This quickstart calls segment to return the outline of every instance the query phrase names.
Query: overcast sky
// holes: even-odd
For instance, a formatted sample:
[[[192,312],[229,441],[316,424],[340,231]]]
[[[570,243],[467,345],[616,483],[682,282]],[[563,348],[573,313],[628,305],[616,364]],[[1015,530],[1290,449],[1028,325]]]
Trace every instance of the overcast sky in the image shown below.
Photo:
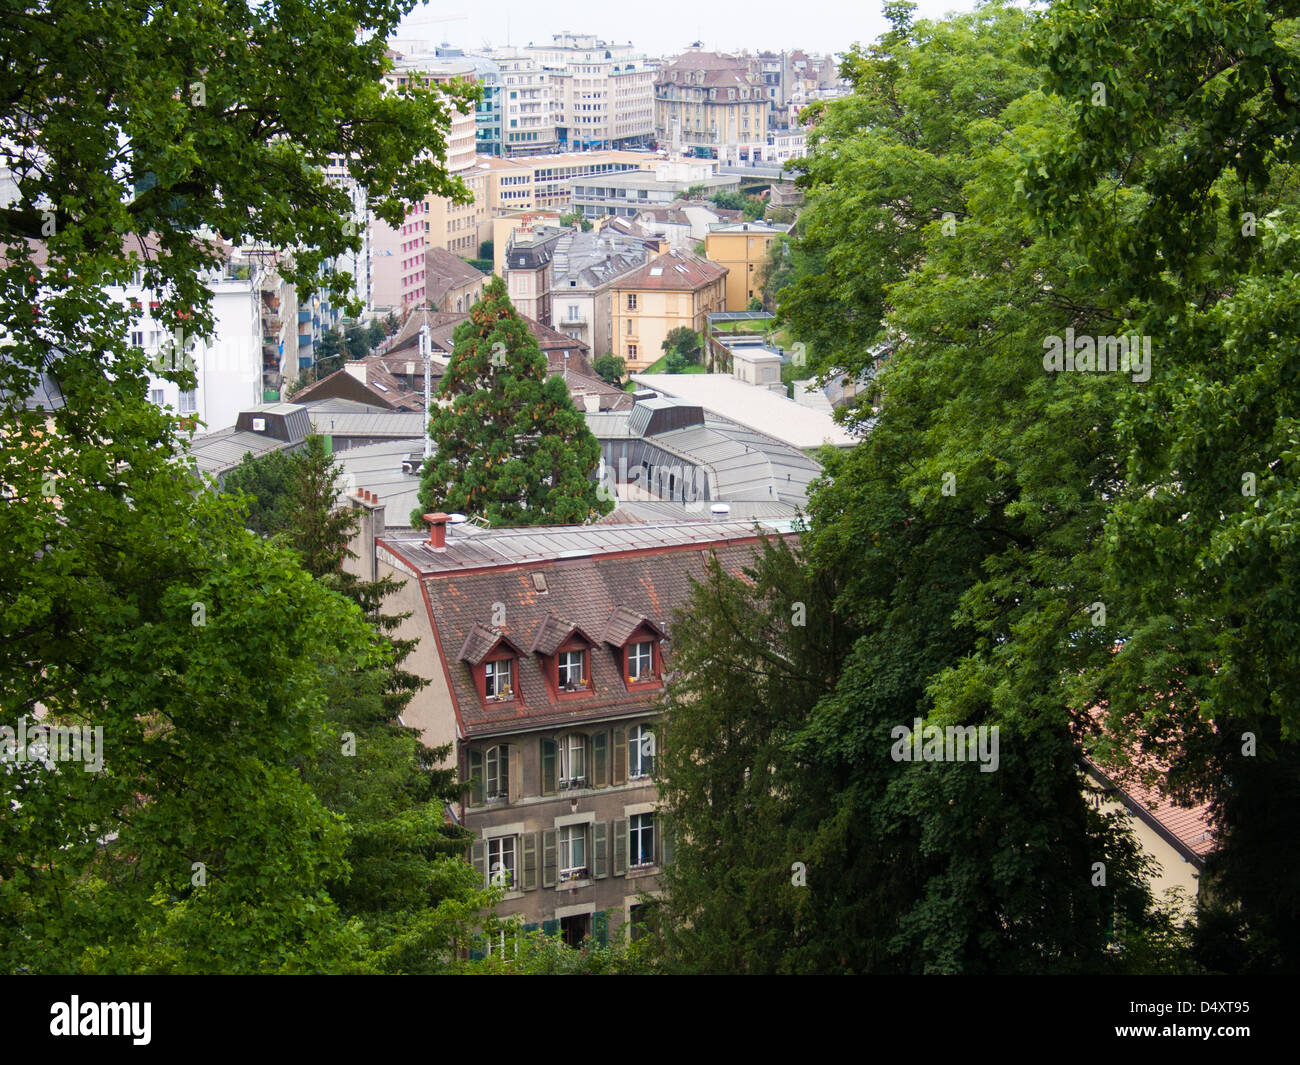
[[[865,44],[875,40],[886,26],[881,12],[883,0],[751,0],[743,5],[732,0],[710,3],[699,0],[652,0],[648,3],[618,4],[605,0],[526,0],[431,0],[414,9],[402,25],[401,39],[437,44],[443,40],[467,50],[493,46],[543,44],[558,32],[593,33],[605,40],[629,41],[649,55],[677,54],[698,39],[710,50],[789,50],[797,47],[815,53],[843,51],[856,41]],[[974,9],[977,0],[917,0],[918,18],[937,18],[950,11]]]

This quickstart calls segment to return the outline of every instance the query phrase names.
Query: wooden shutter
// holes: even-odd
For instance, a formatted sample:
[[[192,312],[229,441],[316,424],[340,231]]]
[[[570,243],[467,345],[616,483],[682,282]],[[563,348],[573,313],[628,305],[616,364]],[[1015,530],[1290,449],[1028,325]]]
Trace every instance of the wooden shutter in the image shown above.
[[[542,887],[554,887],[557,882],[557,832],[553,829],[542,831]]]
[[[593,914],[593,937],[598,947],[607,947],[609,940],[609,911],[599,911]]]
[[[535,890],[537,886],[537,854],[536,833],[528,832],[521,837],[522,891],[529,891]]]
[[[482,840],[477,840],[472,843],[471,852],[471,863],[479,875],[481,881],[486,884],[486,841]]]
[[[475,806],[484,805],[484,757],[482,749],[472,749],[469,753],[470,790],[471,794],[470,805]]]
[[[627,759],[627,741],[625,728],[615,728],[613,732],[611,776],[611,784],[620,785],[626,783],[628,770]]]
[[[522,759],[520,755],[520,747],[516,744],[511,744],[506,749],[508,753],[507,763],[508,769],[508,781],[507,796],[508,802],[513,803],[518,801],[521,795],[522,773]]]
[[[608,873],[608,826],[604,821],[594,822],[592,829],[593,878],[605,878]]]
[[[543,921],[541,926],[544,934],[548,936],[559,936],[561,929],[560,921],[557,918],[552,920]]]
[[[609,736],[608,732],[598,732],[592,738],[592,752],[593,786],[600,788],[607,787],[609,783],[609,766],[608,762]]]
[[[665,867],[673,862],[673,841],[664,824],[664,820],[661,814],[656,814],[655,823],[658,834],[658,846],[660,850],[660,864]]]
[[[621,818],[613,821],[613,875],[625,875],[627,871],[628,818]]]
[[[541,782],[540,794],[545,795],[554,795],[557,790],[557,746],[555,740],[547,738],[541,738],[540,745]]]

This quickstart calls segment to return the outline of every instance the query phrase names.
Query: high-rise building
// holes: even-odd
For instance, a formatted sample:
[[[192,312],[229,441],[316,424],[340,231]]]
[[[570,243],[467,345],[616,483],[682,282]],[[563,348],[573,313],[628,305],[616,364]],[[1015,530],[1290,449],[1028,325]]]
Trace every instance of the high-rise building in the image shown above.
[[[557,108],[557,134],[560,144],[573,149],[646,147],[654,137],[654,70],[643,55],[635,51],[630,41],[622,46],[592,36],[567,32],[555,35],[550,45],[530,46],[523,51],[541,62],[550,73],[550,81]]]

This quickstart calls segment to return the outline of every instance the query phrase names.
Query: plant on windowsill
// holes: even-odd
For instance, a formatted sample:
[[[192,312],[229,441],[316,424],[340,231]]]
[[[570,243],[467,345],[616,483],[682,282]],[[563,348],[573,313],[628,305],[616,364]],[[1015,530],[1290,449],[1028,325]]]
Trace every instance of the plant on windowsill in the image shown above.
[[[513,698],[513,692],[511,687],[507,686],[496,694],[487,696],[488,701],[507,701]]]

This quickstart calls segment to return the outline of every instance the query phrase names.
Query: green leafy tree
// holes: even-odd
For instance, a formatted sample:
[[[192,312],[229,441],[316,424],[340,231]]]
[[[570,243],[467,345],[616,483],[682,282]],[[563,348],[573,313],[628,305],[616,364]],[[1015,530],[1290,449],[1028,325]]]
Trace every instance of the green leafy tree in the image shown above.
[[[430,432],[437,450],[421,471],[420,508],[411,514],[412,525],[419,527],[421,513],[432,509],[484,514],[493,524],[528,524],[582,523],[610,511],[613,503],[600,497],[593,477],[601,452],[582,415],[574,409],[566,386],[559,376],[548,376],[545,356],[509,301],[503,280],[493,278],[454,335],[454,350],[438,391],[440,402],[431,415]]]
[[[563,226],[571,226],[579,228],[581,231],[586,232],[592,230],[592,223],[582,214],[578,212],[574,212],[560,216],[560,224]]]
[[[609,383],[620,386],[627,374],[626,360],[608,352],[594,360],[593,367],[598,376]]]
[[[1117,739],[1161,751],[1170,765],[1168,781],[1184,798],[1210,800],[1220,845],[1207,865],[1197,953],[1211,969],[1295,972],[1300,963],[1300,863],[1294,849],[1269,842],[1294,837],[1297,751],[1294,524],[1296,495],[1294,358],[1288,338],[1295,330],[1297,204],[1294,148],[1300,129],[1294,89],[1300,70],[1294,47],[1294,12],[1264,12],[1255,5],[1172,3],[1157,26],[1131,23],[1132,4],[1107,2],[1086,15],[1072,4],[1049,11],[1035,40],[1052,90],[1067,104],[1059,128],[1019,146],[1017,166],[1028,204],[1042,227],[1070,233],[1091,270],[1133,295],[1133,332],[1150,338],[1150,383],[1121,397],[1119,455],[1126,478],[1101,535],[1105,603],[1126,619],[1124,646],[1096,671]],[[1127,25],[1122,45],[1110,35]]]
[[[664,353],[670,355],[676,352],[686,364],[699,365],[702,351],[700,334],[686,326],[678,326],[668,332],[661,346]]]
[[[206,270],[223,259],[223,243],[294,249],[281,265],[304,294],[320,288],[324,263],[359,247],[345,190],[327,181],[323,167],[341,157],[380,217],[400,225],[407,204],[434,193],[465,201],[468,193],[441,165],[452,107],[471,108],[473,92],[414,86],[388,93],[381,82],[387,40],[411,5],[403,0],[364,7],[329,0],[308,8],[174,5],[141,20],[132,6],[113,2],[89,15],[20,13],[0,26],[0,117],[14,180],[0,215],[0,314],[7,336],[0,377],[5,445],[0,451],[0,526],[9,547],[0,569],[0,713],[9,728],[41,707],[53,722],[104,729],[102,772],[24,770],[0,775],[7,838],[0,860],[0,963],[6,970],[55,972],[338,971],[368,968],[364,927],[341,913],[327,889],[346,874],[345,829],[302,780],[299,765],[327,735],[321,659],[349,671],[381,656],[357,608],[310,579],[292,555],[247,533],[230,503],[201,490],[174,456],[181,443],[179,426],[149,402],[144,357],[128,343],[130,312],[105,293],[141,269],[165,328],[202,334],[213,326]],[[328,79],[285,78],[307,41]],[[26,402],[44,373],[57,380],[63,398],[44,410]],[[166,374],[184,388],[195,387],[194,371],[180,363]],[[343,300],[351,279],[326,275],[323,286]]]
[[[370,350],[374,350],[380,345],[387,335],[380,319],[372,318],[366,328],[366,339]]]

